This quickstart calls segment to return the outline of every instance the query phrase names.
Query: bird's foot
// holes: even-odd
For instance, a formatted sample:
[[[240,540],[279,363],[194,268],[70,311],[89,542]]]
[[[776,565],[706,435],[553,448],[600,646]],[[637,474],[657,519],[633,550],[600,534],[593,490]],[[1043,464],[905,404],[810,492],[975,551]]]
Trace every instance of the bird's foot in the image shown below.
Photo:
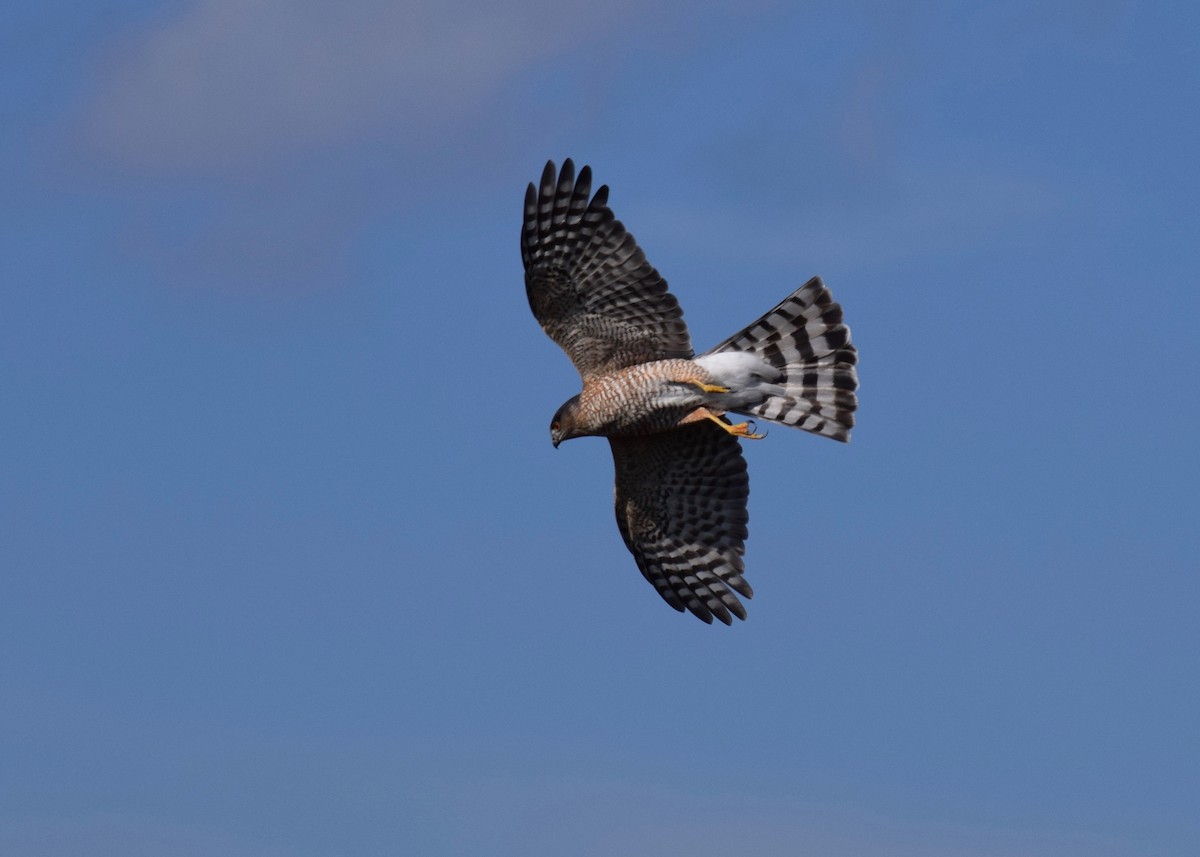
[[[722,424],[728,433],[736,437],[756,440],[765,438],[766,434],[755,433],[756,424],[751,421],[732,425]]]
[[[751,421],[735,424],[731,424],[720,418],[706,411],[701,416],[708,418],[719,426],[729,434],[740,438],[757,440],[762,439],[767,435],[755,433],[756,424]]]
[[[696,382],[690,382],[702,392],[707,393],[720,394],[729,393],[730,389],[724,386],[707,384],[702,382],[694,381]]]

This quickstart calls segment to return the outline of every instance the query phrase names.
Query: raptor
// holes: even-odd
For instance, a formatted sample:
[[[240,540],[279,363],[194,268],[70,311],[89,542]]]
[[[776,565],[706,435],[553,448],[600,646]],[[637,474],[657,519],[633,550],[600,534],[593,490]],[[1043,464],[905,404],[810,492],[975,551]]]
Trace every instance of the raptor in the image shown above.
[[[673,609],[690,612],[707,623],[747,618],[739,596],[749,599],[754,593],[743,575],[749,482],[739,439],[761,439],[752,421],[733,422],[728,413],[791,426],[840,441],[848,441],[857,405],[857,354],[841,309],[819,277],[814,277],[753,323],[697,357],[677,299],[607,204],[608,186],[591,193],[591,168],[576,171],[570,158],[559,169],[547,162],[539,184],[530,184],[525,197],[521,247],[529,305],[542,328],[567,354],[582,377],[582,391],[560,406],[549,427],[553,445],[581,436],[606,436],[615,464],[615,508],[618,528],[640,571]]]

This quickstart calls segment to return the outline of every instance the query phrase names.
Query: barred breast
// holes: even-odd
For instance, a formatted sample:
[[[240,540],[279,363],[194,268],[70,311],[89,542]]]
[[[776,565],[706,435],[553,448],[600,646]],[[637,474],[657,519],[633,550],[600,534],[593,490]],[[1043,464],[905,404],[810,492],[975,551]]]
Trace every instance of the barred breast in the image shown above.
[[[644,435],[668,430],[677,426],[684,417],[705,403],[705,396],[695,383],[713,383],[710,374],[692,360],[671,359],[640,364],[591,379],[585,385],[580,398],[580,409],[589,432],[607,436]]]

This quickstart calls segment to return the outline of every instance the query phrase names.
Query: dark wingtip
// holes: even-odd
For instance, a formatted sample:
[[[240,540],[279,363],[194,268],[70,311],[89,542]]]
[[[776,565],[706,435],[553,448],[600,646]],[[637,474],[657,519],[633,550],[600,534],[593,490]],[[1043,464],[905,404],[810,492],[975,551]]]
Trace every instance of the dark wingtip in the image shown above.
[[[574,184],[574,179],[575,171],[572,159],[568,158],[564,160],[558,175],[558,184],[559,192],[570,192]]]

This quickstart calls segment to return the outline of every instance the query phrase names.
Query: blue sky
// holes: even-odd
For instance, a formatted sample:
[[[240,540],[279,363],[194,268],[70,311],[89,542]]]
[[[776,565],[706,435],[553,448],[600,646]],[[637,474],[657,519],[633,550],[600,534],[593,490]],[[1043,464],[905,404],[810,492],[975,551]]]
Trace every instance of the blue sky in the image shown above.
[[[1200,592],[1196,445],[1200,238],[1200,12],[1187,3],[551,3],[134,1],[15,4],[0,37],[0,247],[4,260],[0,305],[0,570],[0,852],[28,857],[178,855],[779,855],[957,857],[1151,857],[1200,853]],[[571,156],[612,186],[611,203],[680,297],[699,348],[726,337],[817,273],[843,304],[862,356],[860,426],[847,447],[779,427],[745,451],[752,471],[749,621],[713,628],[669,610],[638,574],[612,522],[610,452],[601,440],[549,446],[548,420],[579,379],[527,312],[517,245],[523,191],[547,160]]]

